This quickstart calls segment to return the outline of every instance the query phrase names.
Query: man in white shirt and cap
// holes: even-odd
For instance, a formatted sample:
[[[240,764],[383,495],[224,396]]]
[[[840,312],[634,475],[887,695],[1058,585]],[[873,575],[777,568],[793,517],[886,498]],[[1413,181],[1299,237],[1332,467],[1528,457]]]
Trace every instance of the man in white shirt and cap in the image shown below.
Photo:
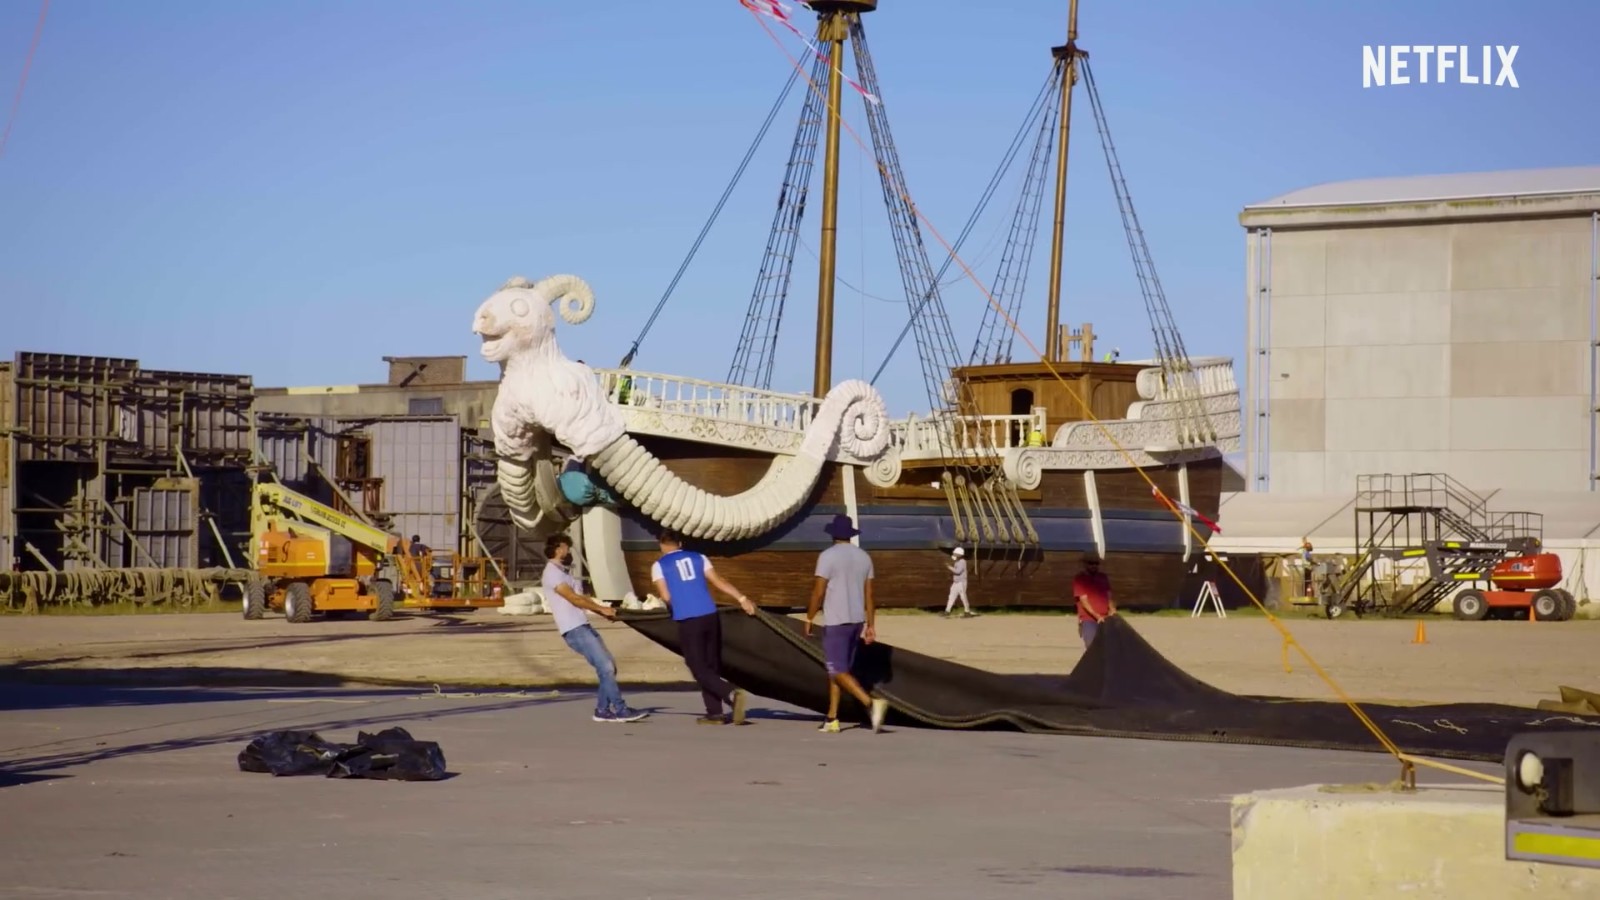
[[[951,615],[955,601],[959,598],[963,607],[963,617],[973,617],[967,595],[967,564],[964,558],[964,548],[958,546],[952,552],[950,561],[947,565],[947,569],[951,572],[952,579],[946,606],[943,616],[947,617]]]

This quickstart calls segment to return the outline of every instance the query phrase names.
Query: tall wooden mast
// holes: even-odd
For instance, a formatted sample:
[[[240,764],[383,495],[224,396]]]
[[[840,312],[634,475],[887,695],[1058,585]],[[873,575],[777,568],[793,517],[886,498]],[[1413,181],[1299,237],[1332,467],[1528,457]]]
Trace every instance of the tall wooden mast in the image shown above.
[[[1051,49],[1054,58],[1062,62],[1058,148],[1050,266],[1047,287],[1048,292],[1045,358],[1052,362],[1061,360],[1063,352],[1060,337],[1060,308],[1069,142],[1072,95],[1077,78],[1077,59],[1084,54],[1076,47],[1078,0],[1070,0],[1067,43]]]
[[[816,336],[813,396],[824,397],[832,386],[831,368],[834,318],[834,290],[836,278],[837,211],[840,150],[844,47],[851,23],[862,13],[875,11],[878,0],[812,0],[809,5],[819,15],[818,42],[825,45],[831,64],[827,87],[828,99],[825,115],[825,145],[819,262]]]

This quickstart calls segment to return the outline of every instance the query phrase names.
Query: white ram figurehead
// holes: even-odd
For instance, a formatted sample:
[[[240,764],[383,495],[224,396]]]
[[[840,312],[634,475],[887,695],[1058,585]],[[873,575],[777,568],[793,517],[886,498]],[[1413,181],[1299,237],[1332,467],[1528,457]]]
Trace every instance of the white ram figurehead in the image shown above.
[[[562,274],[532,282],[520,276],[512,278],[480,305],[474,317],[473,331],[483,337],[482,357],[501,366],[502,374],[492,413],[498,453],[523,462],[540,448],[542,434],[549,434],[581,458],[597,452],[623,434],[625,429],[621,414],[611,405],[592,368],[564,356],[556,336],[556,312],[569,324],[583,323],[594,312],[595,296],[588,284],[576,275]],[[518,477],[501,488],[523,490]]]
[[[553,345],[556,308],[567,323],[576,325],[586,321],[594,310],[595,300],[593,291],[583,279],[574,275],[563,274],[546,277],[535,283],[521,276],[513,277],[479,306],[474,318],[473,332],[483,337],[481,354],[486,361],[503,364],[513,356]]]
[[[482,355],[501,366],[501,380],[491,413],[501,493],[515,523],[530,530],[546,515],[563,516],[563,505],[555,478],[551,438],[585,461],[606,485],[646,517],[694,538],[718,541],[744,540],[767,534],[802,508],[811,497],[836,446],[862,461],[874,461],[893,451],[892,435],[882,397],[866,381],[850,380],[835,386],[816,408],[797,454],[774,457],[765,476],[753,487],[733,496],[715,495],[687,483],[627,433],[623,414],[608,396],[592,368],[564,356],[555,335],[557,310],[570,325],[584,322],[594,310],[594,295],[585,282],[574,275],[557,275],[532,283],[521,277],[511,279],[479,307],[472,330],[484,338]]]

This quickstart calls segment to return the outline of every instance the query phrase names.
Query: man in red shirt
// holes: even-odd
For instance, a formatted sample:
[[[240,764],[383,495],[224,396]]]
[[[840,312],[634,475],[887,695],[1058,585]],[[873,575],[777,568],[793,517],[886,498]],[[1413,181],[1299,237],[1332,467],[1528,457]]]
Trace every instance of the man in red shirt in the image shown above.
[[[1087,649],[1096,637],[1099,624],[1116,612],[1108,577],[1099,569],[1100,559],[1091,551],[1083,556],[1083,568],[1073,579],[1073,593],[1076,603],[1080,636]]]

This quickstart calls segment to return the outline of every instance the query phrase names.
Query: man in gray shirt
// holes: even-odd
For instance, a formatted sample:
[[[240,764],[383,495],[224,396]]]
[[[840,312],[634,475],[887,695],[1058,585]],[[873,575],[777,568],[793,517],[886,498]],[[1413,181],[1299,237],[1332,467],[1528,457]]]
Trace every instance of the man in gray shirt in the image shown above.
[[[881,697],[870,697],[851,673],[858,644],[875,642],[875,605],[872,588],[874,569],[870,556],[850,539],[859,533],[848,515],[836,515],[824,529],[835,542],[818,557],[812,594],[808,607],[804,634],[810,636],[813,622],[819,611],[823,614],[822,644],[829,683],[829,704],[827,717],[819,731],[839,733],[838,709],[843,688],[870,711],[870,722],[874,732],[880,731],[888,708],[887,700]]]

